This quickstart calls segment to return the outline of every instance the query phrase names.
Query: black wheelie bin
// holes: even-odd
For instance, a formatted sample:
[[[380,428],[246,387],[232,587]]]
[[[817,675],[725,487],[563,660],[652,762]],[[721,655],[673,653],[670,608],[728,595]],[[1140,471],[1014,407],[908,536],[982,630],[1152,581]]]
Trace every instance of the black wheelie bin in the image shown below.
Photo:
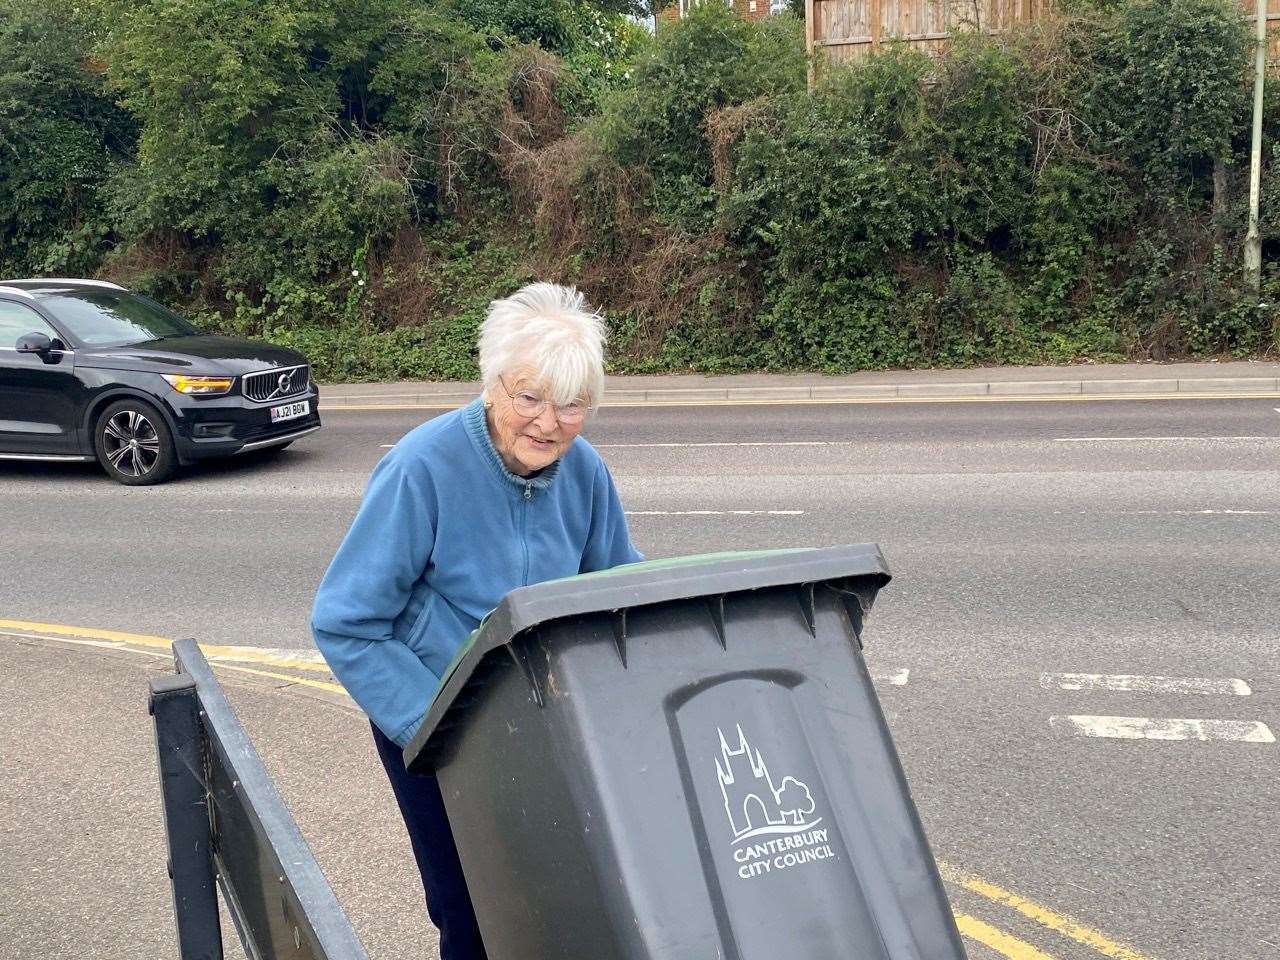
[[[410,770],[436,772],[490,960],[963,960],[965,952],[866,667],[859,638],[875,595],[891,576],[876,545],[718,555],[643,563],[514,590],[457,655],[404,757]]]

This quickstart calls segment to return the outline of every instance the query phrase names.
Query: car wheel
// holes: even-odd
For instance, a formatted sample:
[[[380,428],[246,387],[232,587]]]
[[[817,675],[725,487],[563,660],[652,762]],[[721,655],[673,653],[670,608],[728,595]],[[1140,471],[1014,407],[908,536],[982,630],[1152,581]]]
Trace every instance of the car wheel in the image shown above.
[[[111,478],[124,485],[148,485],[162,482],[171,476],[178,463],[170,431],[159,412],[145,402],[129,399],[116,402],[108,406],[98,419],[94,433],[95,452],[100,463]]]

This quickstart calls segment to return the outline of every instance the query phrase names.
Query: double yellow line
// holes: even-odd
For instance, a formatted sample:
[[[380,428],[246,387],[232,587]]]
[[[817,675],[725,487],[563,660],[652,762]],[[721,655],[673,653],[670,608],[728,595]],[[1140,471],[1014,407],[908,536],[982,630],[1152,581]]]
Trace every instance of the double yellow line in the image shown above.
[[[1130,947],[1111,939],[1102,933],[1037,903],[972,874],[960,870],[946,863],[940,863],[939,867],[945,880],[1003,907],[1007,907],[1048,929],[1091,949],[1108,960],[1150,960]],[[990,948],[1011,960],[1054,960],[1051,955],[1019,938],[1005,932],[992,925],[967,914],[956,912],[957,925],[963,935]]]
[[[212,665],[222,669],[283,681],[346,696],[346,691],[341,685],[334,682],[278,672],[280,668],[329,675],[328,666],[299,652],[249,647],[201,644],[201,650]],[[168,659],[173,642],[170,638],[59,624],[0,619],[0,633],[19,638],[52,640],[76,645],[115,649]],[[277,667],[268,671],[264,666]],[[261,665],[251,667],[243,664]]]
[[[945,863],[938,864],[945,881],[1018,914],[1111,960],[1145,960],[1149,958],[1089,927],[986,880]],[[211,664],[218,668],[282,681],[346,696],[342,686],[334,682],[297,675],[303,673],[330,675],[326,665],[308,652],[207,644],[200,648]],[[165,637],[58,624],[0,619],[0,635],[21,639],[42,639],[83,646],[114,649],[168,659],[173,641]],[[1011,960],[1056,960],[1051,954],[977,917],[958,911],[954,914],[961,935]],[[285,668],[295,673],[281,673]]]

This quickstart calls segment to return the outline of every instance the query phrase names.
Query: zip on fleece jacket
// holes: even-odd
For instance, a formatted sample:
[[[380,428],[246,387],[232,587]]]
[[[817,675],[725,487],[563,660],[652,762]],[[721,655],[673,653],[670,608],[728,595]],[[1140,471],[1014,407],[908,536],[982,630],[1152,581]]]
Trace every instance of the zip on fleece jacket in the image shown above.
[[[402,438],[374,469],[358,512],[318,588],[310,619],[314,638],[335,676],[384,734],[403,747],[416,731],[455,651],[491,609],[513,588],[644,559],[633,546],[614,483],[598,453],[579,436],[559,460],[533,477],[518,477],[507,471],[490,437],[481,400],[424,423]]]

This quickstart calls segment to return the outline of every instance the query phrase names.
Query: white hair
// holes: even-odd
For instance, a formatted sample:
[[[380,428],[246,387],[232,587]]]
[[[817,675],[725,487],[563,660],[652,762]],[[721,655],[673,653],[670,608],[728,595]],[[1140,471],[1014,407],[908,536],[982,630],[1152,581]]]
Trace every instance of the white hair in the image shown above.
[[[566,404],[584,396],[593,407],[600,402],[604,387],[603,346],[606,334],[603,317],[586,305],[584,296],[574,288],[545,282],[528,284],[508,297],[492,301],[480,330],[478,345],[480,371],[485,392],[493,388],[501,377],[524,370],[545,381],[551,403]]]

